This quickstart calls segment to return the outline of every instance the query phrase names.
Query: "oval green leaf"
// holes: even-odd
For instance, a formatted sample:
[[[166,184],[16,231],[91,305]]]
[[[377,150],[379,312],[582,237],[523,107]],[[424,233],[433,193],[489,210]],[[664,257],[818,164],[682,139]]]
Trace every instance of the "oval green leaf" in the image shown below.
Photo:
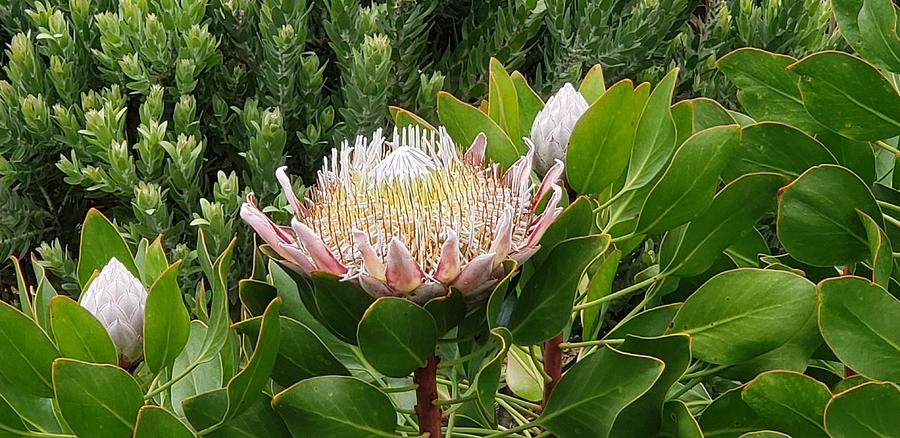
[[[570,318],[577,287],[585,270],[609,246],[609,235],[592,235],[563,241],[553,249],[547,259],[541,266],[541,274],[532,276],[524,286],[510,317],[508,326],[513,335],[515,343],[519,345],[533,345],[550,339],[563,330]]]
[[[133,437],[136,438],[155,438],[159,437],[176,438],[192,438],[196,436],[186,425],[173,414],[166,410],[157,406],[148,405],[141,408],[138,414],[137,423]]]
[[[818,315],[819,327],[826,342],[840,360],[855,371],[869,378],[896,381],[900,381],[900,335],[898,324],[900,320],[900,302],[883,288],[861,277],[845,276],[840,278],[826,279],[818,285]]]
[[[316,436],[338,438],[394,437],[396,413],[388,396],[369,384],[353,377],[333,376],[321,376],[302,381],[276,395],[271,404],[282,417],[294,436]]]
[[[777,232],[779,239],[786,249],[795,259],[813,266],[840,266],[868,259],[869,247],[865,229],[856,211],[860,211],[877,220],[880,225],[881,212],[871,192],[864,182],[857,176],[845,168],[833,165],[821,165],[808,170],[783,190],[778,203]]]
[[[108,333],[101,323],[89,312],[73,300],[64,296],[55,296],[51,302],[51,310],[50,321],[58,348],[62,357],[97,363],[118,364],[118,353]]]
[[[449,134],[457,144],[467,147],[475,139],[478,134],[483,132],[487,138],[486,157],[492,161],[500,164],[501,168],[505,169],[512,165],[519,157],[519,152],[511,139],[488,115],[465,103],[448,93],[440,91],[437,98],[437,111],[441,122],[446,128]]]
[[[818,141],[805,133],[789,125],[773,122],[760,122],[742,128],[741,143],[730,163],[723,172],[723,178],[730,181],[741,175],[754,172],[770,172],[783,174],[795,178],[811,167],[821,164],[837,164],[836,160],[829,150]]]
[[[127,372],[116,366],[104,364],[92,364],[69,359],[59,359],[53,363],[53,382],[59,409],[65,421],[76,435],[100,438],[118,438],[131,436],[139,410],[143,404],[143,394],[139,385]]]
[[[742,391],[742,400],[774,429],[799,437],[828,437],[824,427],[824,417],[825,407],[831,397],[831,393],[826,385],[800,373],[777,371],[762,373],[746,385]]]
[[[383,297],[376,300],[366,312],[359,324],[358,335],[360,349],[368,362],[378,371],[390,377],[405,377],[415,369],[424,366],[428,358],[434,355],[437,335],[434,319],[427,310],[405,299],[394,297]]]
[[[814,53],[787,67],[800,76],[800,90],[805,107],[818,122],[841,135],[857,140],[869,141],[890,138],[900,134],[900,95],[887,79],[873,66],[861,59],[846,53],[834,51]]]
[[[828,432],[833,438],[854,438],[866,436],[873,437],[894,437],[900,429],[900,418],[897,414],[900,410],[900,387],[893,383],[885,382],[868,382],[850,389],[834,396],[827,406],[825,413],[825,425]]]
[[[633,94],[633,84],[628,80],[623,80],[612,87],[590,106],[575,124],[570,137],[566,157],[566,173],[569,184],[578,194],[587,194],[600,193],[615,181],[626,170],[635,134],[635,125],[641,108],[637,108]]]
[[[784,344],[801,329],[815,309],[815,285],[806,279],[790,272],[743,268],[724,272],[710,279],[685,301],[672,323],[671,333],[688,333],[692,338],[692,352],[694,357],[710,363],[732,365],[770,351]]]
[[[144,358],[148,369],[154,373],[172,364],[180,353],[187,342],[190,332],[190,317],[183,301],[183,295],[178,283],[180,261],[175,262],[161,273],[151,287],[146,300],[143,331],[144,339]]]
[[[117,258],[135,277],[140,278],[140,274],[135,264],[134,257],[125,240],[114,225],[101,213],[97,210],[92,208],[86,215],[82,228],[77,269],[77,276],[80,284],[83,288],[95,270],[100,270],[113,257]]]
[[[560,380],[550,397],[538,421],[544,427],[560,438],[595,437],[608,437],[617,416],[623,409],[649,390],[657,380],[663,371],[665,365],[661,360],[651,357],[620,352],[609,347],[603,347],[575,364]]]
[[[668,168],[650,192],[643,205],[638,222],[636,234],[654,234],[674,228],[690,220],[709,206],[716,192],[720,174],[740,144],[740,128],[737,124],[710,128],[693,135],[677,150]]]
[[[5,302],[0,301],[0,355],[3,359],[3,366],[0,366],[0,376],[23,391],[37,396],[49,398],[54,396],[51,381],[52,363],[59,355],[56,348],[43,330],[38,327],[35,322]]]

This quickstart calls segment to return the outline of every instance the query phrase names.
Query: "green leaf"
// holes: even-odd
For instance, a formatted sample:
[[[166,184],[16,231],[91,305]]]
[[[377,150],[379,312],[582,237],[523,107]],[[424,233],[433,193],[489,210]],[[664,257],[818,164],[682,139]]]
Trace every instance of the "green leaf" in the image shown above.
[[[139,410],[143,404],[143,394],[139,385],[127,372],[116,366],[104,364],[91,364],[74,360],[60,358],[53,363],[53,382],[59,409],[67,424],[76,435],[100,438],[118,438],[131,436]]]
[[[742,391],[742,400],[774,429],[799,437],[828,437],[824,429],[824,418],[825,406],[831,397],[831,393],[826,385],[800,373],[780,371],[771,371],[760,375],[746,385]]]
[[[440,91],[437,97],[437,111],[441,122],[446,128],[449,134],[458,145],[468,145],[472,143],[478,134],[483,132],[486,136],[487,140],[486,158],[499,164],[502,169],[506,169],[514,163],[519,157],[519,152],[511,139],[488,115],[483,113],[476,108],[463,102],[446,92]]]
[[[674,228],[690,220],[709,206],[715,194],[720,174],[740,143],[740,129],[737,124],[710,128],[699,132],[688,139],[676,152],[668,168],[650,192],[641,210],[636,232],[640,234],[653,234]]]
[[[161,273],[151,287],[146,300],[143,331],[144,339],[144,359],[149,370],[155,373],[164,368],[170,366],[186,344],[190,333],[190,317],[184,305],[181,290],[178,284],[180,261],[177,261]]]
[[[894,381],[900,381],[900,370],[897,366],[900,361],[900,330],[897,330],[897,323],[900,319],[900,302],[883,288],[861,277],[845,276],[822,281],[818,287],[819,304],[818,309],[819,328],[826,342],[841,361],[858,373],[870,378]]]
[[[834,396],[828,404],[825,414],[825,425],[828,432],[833,438],[853,438],[865,436],[878,437],[888,437],[895,436],[900,427],[900,418],[896,414],[900,409],[900,388],[895,384],[887,382],[868,382],[850,389]]]
[[[438,132],[438,130],[427,121],[419,116],[408,110],[394,106],[388,106],[388,109],[397,128],[402,128],[406,126],[417,126],[428,131]]]
[[[824,342],[819,332],[816,314],[812,314],[797,333],[785,344],[773,350],[728,368],[719,373],[720,376],[736,380],[747,381],[765,371],[776,370],[781,370],[802,372],[807,369],[810,359],[816,351]]]
[[[591,67],[585,75],[579,87],[579,91],[590,105],[593,103],[603,95],[606,91],[603,69],[601,64],[596,64]]]
[[[542,400],[543,396],[543,378],[534,361],[527,357],[530,353],[521,347],[513,345],[508,352],[505,381],[510,390],[516,395],[527,400],[536,401]]]
[[[627,167],[635,133],[635,127],[640,109],[636,105],[631,81],[623,80],[612,87],[587,109],[574,126],[568,144],[566,173],[569,184],[578,194],[589,194],[600,193],[617,180]]]
[[[795,126],[807,132],[818,132],[823,130],[822,126],[809,114],[803,104],[798,84],[798,78],[785,69],[797,60],[787,55],[777,54],[754,48],[741,48],[730,53],[718,60],[717,66],[738,89],[737,97],[745,111],[755,119],[761,121],[776,121]]]
[[[263,281],[248,279],[241,279],[238,285],[238,293],[240,300],[244,307],[251,316],[261,316],[266,307],[274,298],[278,296],[278,292],[275,287]]]
[[[177,438],[192,438],[196,435],[180,420],[174,415],[168,411],[157,406],[152,406],[148,405],[141,408],[138,414],[137,423],[134,433],[134,438],[154,438],[158,437]]]
[[[585,301],[588,302],[601,298],[611,293],[613,284],[622,255],[622,251],[616,249],[608,253],[608,254],[592,277],[589,284]],[[583,339],[596,339],[602,324],[602,318],[604,311],[603,306],[586,308],[581,311],[581,317],[583,328]]]
[[[876,162],[871,143],[852,140],[830,131],[816,134],[816,139],[824,145],[832,154],[836,158],[838,163],[854,172],[868,185],[874,185],[876,178]]]
[[[639,438],[653,436],[661,426],[661,420],[664,416],[662,408],[669,390],[686,371],[691,362],[690,339],[687,335],[676,334],[661,337],[647,338],[628,336],[623,344],[619,348],[621,352],[654,357],[664,362],[665,366],[659,377],[650,389],[620,412],[616,418],[609,436],[616,437],[632,437]]]
[[[345,366],[339,361],[335,357],[318,336],[308,327],[286,316],[280,316],[282,338],[279,347],[278,356],[272,374],[272,379],[281,386],[286,387],[306,378],[323,375],[351,375]],[[251,319],[245,320],[235,326],[236,330],[257,339],[261,317],[256,317]]]
[[[27,428],[19,416],[7,402],[3,397],[0,397],[0,438],[15,438],[22,435],[14,433],[14,431],[26,431]]]
[[[492,426],[496,426],[496,419],[495,398],[500,385],[502,368],[508,352],[512,344],[512,336],[506,328],[499,327],[491,330],[491,337],[489,341],[497,345],[497,352],[483,360],[470,388],[469,392],[475,394],[475,403],[484,422]]]
[[[764,214],[774,210],[776,193],[781,186],[787,183],[788,179],[781,175],[770,173],[755,173],[742,176],[723,188],[716,196],[707,210],[690,222],[677,247],[676,253],[666,262],[660,252],[660,265],[665,267],[661,271],[684,277],[699,275],[711,267],[720,254],[745,232],[750,231]]]
[[[802,328],[804,323],[815,310],[815,285],[804,278],[790,272],[742,268],[724,272],[710,279],[686,300],[673,320],[670,332],[690,334],[692,341],[692,353],[696,358],[711,363],[726,365],[736,364],[774,349],[784,344]]]
[[[694,124],[693,129],[695,133],[712,127],[737,124],[737,122],[730,112],[717,102],[711,99],[703,97],[692,99],[694,118],[693,122]]]
[[[501,63],[496,58],[491,57],[489,62],[488,112],[489,117],[500,126],[514,143],[521,143],[519,120],[517,90],[510,76]],[[523,149],[525,144],[517,145],[517,149]]]
[[[359,324],[357,337],[362,354],[375,369],[389,377],[405,377],[415,369],[425,366],[427,360],[435,354],[437,335],[434,319],[428,311],[406,299],[394,297],[383,297],[376,300],[368,309]]]
[[[143,265],[143,284],[153,284],[159,275],[169,267],[169,264],[164,250],[162,246],[162,236],[158,236],[147,248]]]
[[[727,255],[737,267],[760,267],[759,255],[769,255],[769,249],[766,240],[755,227],[750,229],[739,234],[741,235],[723,252]]]
[[[357,327],[364,313],[372,302],[372,297],[365,292],[359,287],[350,282],[341,281],[338,277],[322,272],[315,272],[310,276],[314,289],[315,303],[323,323],[337,336],[344,341],[355,344],[357,343]]]
[[[872,272],[873,281],[886,289],[888,288],[893,268],[894,262],[892,256],[892,250],[890,241],[880,225],[875,220],[864,213],[858,212],[860,219],[864,226],[870,251],[869,261]]]
[[[805,133],[791,126],[775,122],[760,122],[742,128],[741,143],[730,163],[723,171],[723,178],[729,181],[747,173],[760,172],[770,172],[784,174],[794,179],[811,167],[821,164],[837,164],[836,159],[825,146]]]
[[[663,335],[667,329],[680,308],[682,303],[675,303],[656,307],[640,312],[633,317],[620,323],[607,334],[603,339],[621,339],[629,335],[644,337],[653,337]]]
[[[630,158],[626,179],[622,190],[625,191],[639,188],[650,183],[665,166],[672,155],[676,146],[676,130],[670,109],[671,102],[678,73],[678,69],[673,69],[664,77],[653,91],[640,117],[634,139],[634,145]]]
[[[663,406],[663,412],[661,424],[658,436],[661,438],[703,438],[700,427],[683,401],[679,400],[667,401]]]
[[[16,291],[22,312],[31,318],[34,313],[32,303],[32,298],[29,292],[30,290],[26,282],[26,278],[21,268],[19,260],[14,256],[10,255],[9,259],[12,263],[16,278]]]
[[[466,312],[466,304],[465,299],[461,293],[453,288],[447,294],[430,299],[423,307],[431,314],[434,320],[437,334],[441,336],[454,328],[464,319]]]
[[[550,254],[557,244],[569,238],[588,235],[594,226],[595,216],[593,212],[594,204],[588,196],[580,196],[566,207],[549,227],[542,238],[539,250],[529,259],[535,267],[540,267]],[[523,274],[523,282],[527,277]]]
[[[538,421],[544,427],[560,438],[579,437],[608,437],[618,414],[627,406],[649,390],[661,375],[665,366],[660,359],[620,352],[607,346],[589,355],[577,363],[560,379]]]
[[[767,430],[761,431],[748,432],[741,435],[740,434],[740,438],[791,438],[791,436],[780,432]]]
[[[541,267],[541,275],[532,276],[524,286],[510,318],[508,326],[517,345],[533,345],[550,339],[563,330],[570,318],[577,287],[585,270],[609,246],[609,235],[591,235],[583,237],[572,238],[557,245]]]
[[[877,220],[880,225],[881,212],[871,192],[864,182],[846,168],[832,165],[821,165],[808,170],[784,189],[779,198],[777,225],[778,236],[785,249],[796,259],[813,266],[841,266],[866,259],[870,253],[865,229],[856,211],[860,211]]]
[[[118,364],[118,353],[108,333],[101,323],[88,311],[70,298],[63,296],[55,296],[51,303],[51,310],[50,321],[55,336],[56,344],[62,357],[97,363]]]
[[[897,32],[897,8],[890,0],[862,0],[862,7],[859,11],[857,22],[861,39],[861,45],[865,47],[865,55],[886,66],[893,72],[900,72],[900,39]]]
[[[216,355],[201,363],[192,370],[183,378],[173,384],[171,388],[171,398],[175,413],[180,416],[184,415],[182,401],[198,394],[221,388],[223,383],[223,369],[220,355]],[[187,343],[173,364],[172,375],[178,375],[183,372],[194,362],[200,360],[200,356],[203,352],[203,345],[208,329],[202,322],[195,320],[190,323],[190,334]]]
[[[900,134],[900,95],[887,79],[874,67],[863,60],[842,52],[829,51],[813,54],[791,65],[789,69],[800,76],[800,90],[805,107],[819,123],[840,134],[853,139],[867,141],[890,138]]]
[[[82,227],[77,273],[80,285],[84,287],[94,271],[102,269],[112,257],[116,257],[135,277],[140,278],[140,274],[135,264],[133,256],[125,240],[114,225],[101,213],[97,210],[92,208],[87,214]]]
[[[50,315],[51,311],[50,307],[52,299],[58,294],[51,284],[47,276],[45,268],[39,263],[35,254],[31,254],[32,264],[37,282],[34,299],[32,304],[34,315],[34,319],[45,332],[52,336],[52,330],[50,322]]]
[[[518,104],[519,122],[520,133],[516,138],[526,137],[530,136],[531,127],[536,116],[543,107],[544,103],[535,91],[529,85],[525,77],[519,71],[514,71],[511,75],[511,79],[514,86],[515,86]]]
[[[743,433],[767,428],[767,424],[744,402],[741,396],[741,388],[736,388],[721,395],[712,402],[703,412],[698,421],[704,437],[736,438]]]
[[[5,302],[0,302],[0,355],[3,359],[3,366],[0,366],[0,376],[27,393],[43,397],[52,397],[51,372],[54,359],[60,356],[56,348],[43,330],[38,327],[35,322]]]
[[[338,438],[394,437],[396,414],[390,399],[378,389],[356,378],[340,376],[321,376],[302,381],[276,395],[271,404],[282,417],[294,436],[316,436]]]
[[[242,438],[253,437],[288,438],[292,436],[279,415],[274,410],[271,405],[271,398],[262,393],[243,413],[239,414],[225,423],[219,428],[205,435],[211,438]],[[224,388],[212,391],[205,392],[184,401],[184,411],[187,418],[196,430],[203,430],[215,425],[224,415],[228,405],[227,392]]]
[[[255,403],[268,381],[273,369],[279,349],[281,337],[280,313],[281,299],[275,299],[269,305],[264,313],[256,346],[246,366],[231,379],[226,386],[228,398],[228,407],[220,424],[224,423],[247,409],[251,404]]]

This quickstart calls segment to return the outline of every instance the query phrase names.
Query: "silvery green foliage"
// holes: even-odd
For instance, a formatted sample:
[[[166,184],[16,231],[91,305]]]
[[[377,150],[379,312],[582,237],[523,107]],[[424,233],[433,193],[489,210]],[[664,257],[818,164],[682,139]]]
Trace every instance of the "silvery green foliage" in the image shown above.
[[[148,295],[146,290],[137,278],[129,272],[125,266],[115,258],[112,258],[92,281],[80,300],[80,304],[99,320],[107,331],[116,347],[122,364],[134,364],[143,357],[143,327],[145,303]]]
[[[565,162],[566,149],[572,130],[579,118],[588,108],[588,103],[585,99],[570,83],[566,83],[562,88],[549,98],[544,106],[534,119],[531,130],[530,138],[535,148],[535,156],[534,169],[540,175],[544,175],[557,160]]]

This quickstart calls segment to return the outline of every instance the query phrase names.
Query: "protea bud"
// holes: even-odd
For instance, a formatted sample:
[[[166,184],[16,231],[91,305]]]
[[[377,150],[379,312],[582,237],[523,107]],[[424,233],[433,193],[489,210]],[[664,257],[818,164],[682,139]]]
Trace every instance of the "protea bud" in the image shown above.
[[[589,105],[585,98],[571,84],[566,83],[556,94],[549,98],[545,106],[536,116],[531,129],[530,137],[535,146],[534,169],[540,175],[544,175],[554,164],[556,160],[565,161],[567,147],[570,136],[577,121],[587,109]]]
[[[120,366],[127,368],[139,362],[142,358],[144,307],[148,293],[139,280],[130,273],[124,265],[113,257],[103,268],[82,296],[80,304],[99,320],[109,334],[118,351]]]

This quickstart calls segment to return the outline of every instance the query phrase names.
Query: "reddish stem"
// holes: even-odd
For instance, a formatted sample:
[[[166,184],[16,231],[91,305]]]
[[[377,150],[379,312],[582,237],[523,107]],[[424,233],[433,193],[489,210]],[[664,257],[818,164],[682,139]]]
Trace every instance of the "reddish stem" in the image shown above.
[[[442,436],[441,431],[441,408],[433,403],[437,400],[437,388],[436,379],[437,365],[439,360],[435,355],[427,360],[425,367],[417,368],[414,372],[413,382],[417,385],[416,394],[417,398],[417,402],[415,406],[415,411],[418,417],[420,434],[429,434],[430,438],[439,438]]]
[[[544,386],[544,396],[542,406],[546,406],[552,392],[561,377],[562,367],[562,351],[559,347],[563,340],[563,333],[560,334],[544,343],[543,363],[544,368],[550,379]]]

